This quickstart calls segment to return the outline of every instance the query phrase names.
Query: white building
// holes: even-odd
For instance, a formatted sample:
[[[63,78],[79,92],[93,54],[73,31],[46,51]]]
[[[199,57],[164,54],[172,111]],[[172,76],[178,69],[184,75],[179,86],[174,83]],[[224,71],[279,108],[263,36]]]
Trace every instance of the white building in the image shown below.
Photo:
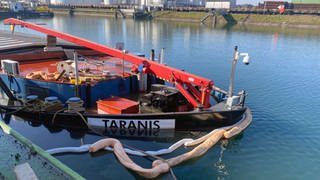
[[[0,7],[3,8],[9,8],[9,2],[7,1],[0,1]]]
[[[236,6],[236,0],[207,0],[205,7],[207,8],[222,9],[228,9],[235,8]]]
[[[164,2],[165,4],[164,0],[149,0],[148,3],[149,1],[149,6],[156,7],[164,7]]]
[[[106,5],[113,5],[118,4],[118,0],[104,0],[103,4]]]
[[[101,5],[103,2],[103,0],[50,0],[50,3],[54,5]]]
[[[39,3],[42,4],[49,4],[50,2],[50,0],[39,0]]]
[[[10,2],[9,5],[9,9],[14,12],[24,11],[24,7],[22,3],[18,2]]]
[[[167,0],[167,7],[204,7],[206,0]]]
[[[119,5],[123,4],[128,5],[137,5],[140,7],[164,7],[168,8],[175,7],[202,7],[218,9],[227,9],[234,8],[236,5],[236,0],[49,0],[51,5],[102,5],[100,4],[109,5]],[[47,0],[40,0],[38,1],[43,1],[47,2]]]

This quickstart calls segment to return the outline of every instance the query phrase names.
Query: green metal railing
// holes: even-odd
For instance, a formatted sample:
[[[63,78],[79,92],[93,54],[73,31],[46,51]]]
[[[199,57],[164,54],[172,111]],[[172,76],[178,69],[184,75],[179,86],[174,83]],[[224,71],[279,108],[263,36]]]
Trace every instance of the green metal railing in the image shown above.
[[[22,144],[26,145],[31,150],[35,152],[37,152],[38,155],[55,167],[67,176],[71,178],[71,179],[75,179],[79,180],[86,179],[84,178],[76,172],[55,158],[38,146],[34,144],[28,139],[23,136],[19,133],[6,124],[1,119],[0,121],[0,125],[4,132],[4,133],[8,134],[12,136],[16,139]]]

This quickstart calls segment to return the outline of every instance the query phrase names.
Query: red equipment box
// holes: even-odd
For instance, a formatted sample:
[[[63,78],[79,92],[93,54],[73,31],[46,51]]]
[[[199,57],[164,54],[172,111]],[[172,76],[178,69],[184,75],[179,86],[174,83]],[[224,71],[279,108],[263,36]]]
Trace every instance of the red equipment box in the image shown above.
[[[139,111],[139,103],[128,99],[115,96],[109,98],[97,101],[98,113],[117,114],[131,114],[138,113]]]

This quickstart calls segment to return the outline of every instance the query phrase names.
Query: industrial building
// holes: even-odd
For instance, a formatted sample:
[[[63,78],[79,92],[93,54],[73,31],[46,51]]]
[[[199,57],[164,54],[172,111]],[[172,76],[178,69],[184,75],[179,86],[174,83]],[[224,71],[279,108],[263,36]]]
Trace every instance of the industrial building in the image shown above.
[[[103,1],[101,0],[51,0],[50,3],[50,4],[55,5],[99,5],[103,4]]]
[[[320,1],[318,0],[291,0],[292,3],[297,4],[320,4]]]
[[[319,10],[320,8],[320,0],[292,0],[292,5],[293,9],[300,10],[298,9],[309,10]]]
[[[50,0],[50,4],[53,5],[136,5],[142,7],[155,7],[166,8],[187,7],[202,7],[218,9],[227,9],[234,8],[236,5],[236,0]]]
[[[205,0],[166,0],[166,4],[165,2],[166,7],[204,7],[205,5]]]
[[[269,0],[271,1],[265,1],[261,3],[258,4],[257,8],[259,9],[272,10],[277,9],[279,5],[284,5],[285,7],[285,9],[290,9],[295,11],[298,10],[319,10],[320,8],[320,0],[291,0],[291,3],[287,1],[273,1]]]
[[[206,8],[221,9],[228,9],[235,8],[236,6],[236,0],[207,0],[205,6]]]
[[[287,1],[264,1],[263,3],[259,3],[257,7],[259,9],[279,9],[277,8],[281,5],[284,5],[286,9],[287,9],[291,7],[291,3],[290,5]]]
[[[207,8],[218,9],[228,9],[235,8],[237,3],[236,4],[236,0],[207,0],[206,3],[205,7]]]
[[[205,5],[206,0],[139,0],[137,4],[140,6],[146,6],[166,8],[179,7],[204,7]]]
[[[49,4],[50,2],[50,0],[39,0],[39,3],[42,4]]]

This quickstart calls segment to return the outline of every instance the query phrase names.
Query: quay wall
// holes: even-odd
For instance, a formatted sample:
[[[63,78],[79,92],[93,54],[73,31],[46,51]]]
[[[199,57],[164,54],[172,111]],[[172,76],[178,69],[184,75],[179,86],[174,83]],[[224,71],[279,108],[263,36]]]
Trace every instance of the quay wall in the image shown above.
[[[257,25],[264,26],[279,26],[290,27],[309,28],[320,28],[320,20],[319,16],[311,15],[268,15],[248,14],[231,14],[232,18],[239,24]]]
[[[51,11],[55,14],[64,14],[81,15],[88,15],[99,16],[114,17],[116,11],[113,9],[107,9],[89,8],[51,8]]]
[[[182,22],[187,22],[211,24],[217,25],[238,24],[266,26],[296,27],[301,28],[320,28],[320,20],[319,16],[315,15],[294,14],[292,15],[287,14],[283,15],[275,14],[255,14],[233,13],[228,13],[224,15],[218,15],[214,17],[207,12],[203,11],[188,11],[190,12],[182,11],[155,11],[151,13],[153,21],[154,20],[177,21]],[[52,12],[56,14],[89,15],[111,17],[117,17],[117,9],[115,8],[106,9],[102,8],[51,8]],[[123,11],[126,17],[133,17],[133,12],[125,13],[126,10]]]
[[[126,9],[108,8],[51,8],[50,10],[55,14],[61,14],[80,15],[91,15],[96,16],[115,17],[119,17],[117,16],[123,17],[121,16],[129,17],[133,17],[134,10],[132,9]]]
[[[210,24],[215,23],[216,25],[239,24],[251,25],[268,26],[294,27],[305,28],[320,28],[320,20],[319,16],[313,15],[279,15],[247,14],[243,14],[229,13],[224,15],[217,15],[215,19],[211,16],[204,20],[203,23]],[[208,13],[204,12],[185,12],[163,11],[153,12],[153,18],[156,20],[167,20],[165,21],[171,20],[176,21],[201,22],[205,17],[209,15]]]

